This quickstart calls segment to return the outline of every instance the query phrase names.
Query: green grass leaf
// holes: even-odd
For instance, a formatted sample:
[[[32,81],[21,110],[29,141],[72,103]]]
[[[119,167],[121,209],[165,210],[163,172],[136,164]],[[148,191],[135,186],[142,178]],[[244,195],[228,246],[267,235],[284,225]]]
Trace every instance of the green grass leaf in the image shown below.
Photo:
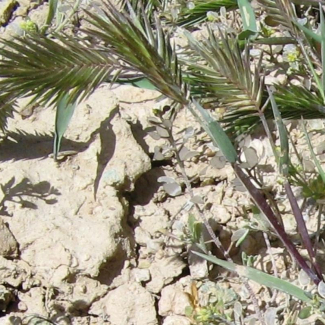
[[[272,289],[279,290],[293,296],[302,301],[307,302],[311,302],[312,300],[305,291],[294,285],[286,281],[265,273],[254,268],[240,265],[230,262],[219,259],[213,256],[200,253],[193,251],[191,252],[197,255],[208,261],[223,267],[231,271],[236,272],[240,276],[245,277],[262,285],[264,285]]]
[[[55,123],[55,133],[53,151],[55,161],[59,152],[62,138],[64,134],[67,129],[74,112],[77,103],[76,102],[72,103],[69,103],[69,94],[67,94],[61,98],[58,103],[57,107]]]
[[[151,83],[149,79],[144,77],[139,77],[129,78],[125,77],[127,78],[117,78],[114,82],[114,83],[127,85],[131,85],[138,88],[152,90],[157,90],[157,87],[156,87]]]
[[[188,27],[202,22],[207,20],[207,13],[210,11],[215,12],[219,12],[220,8],[225,7],[227,11],[235,9],[238,7],[237,0],[195,0],[191,2],[193,2],[194,6],[193,8],[184,7],[181,11],[177,20],[177,24],[184,27]]]
[[[322,39],[322,36],[313,32],[313,31],[306,27],[295,21],[293,21],[294,24],[308,37],[309,37],[315,41],[319,43],[321,43]]]
[[[253,35],[257,36],[258,31],[255,16],[255,14],[251,5],[249,1],[247,0],[238,0],[238,4],[242,20],[243,26],[243,33],[239,39],[247,39],[253,36]]]
[[[59,1],[60,0],[49,0],[49,9],[45,25],[42,29],[42,33],[45,33],[48,28],[51,24],[56,14]]]
[[[204,109],[202,107],[197,101],[193,100],[194,105],[199,112],[201,116],[200,121],[201,119],[201,124],[205,130],[210,136],[212,140],[218,147],[221,151],[228,162],[233,163],[237,162],[237,153],[230,139],[225,132],[219,123]]]

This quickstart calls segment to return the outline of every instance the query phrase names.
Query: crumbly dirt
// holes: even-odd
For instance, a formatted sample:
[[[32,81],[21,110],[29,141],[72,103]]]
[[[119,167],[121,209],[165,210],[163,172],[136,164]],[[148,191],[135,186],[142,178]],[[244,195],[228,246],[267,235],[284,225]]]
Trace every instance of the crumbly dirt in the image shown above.
[[[213,267],[190,251],[199,249],[188,240],[189,197],[180,174],[180,170],[173,158],[158,161],[153,159],[157,147],[165,145],[165,140],[154,140],[148,133],[150,125],[148,121],[154,107],[161,106],[158,92],[137,89],[130,86],[113,86],[104,83],[84,102],[78,106],[63,140],[58,162],[54,161],[52,153],[55,112],[54,107],[27,106],[28,99],[21,100],[18,111],[10,121],[7,136],[0,142],[0,324],[47,324],[46,319],[56,324],[167,325],[186,325],[193,324],[190,310],[217,303],[222,298],[232,312],[235,301],[240,301],[246,315],[255,313],[251,298],[241,279],[219,267]],[[194,195],[204,198],[203,211],[223,245],[228,249],[234,232],[250,224],[253,220],[245,214],[251,205],[248,195],[237,182],[229,164],[218,170],[212,160],[217,151],[202,132],[187,143],[189,149],[199,153],[184,163],[186,172],[193,181]],[[251,231],[239,248],[234,246],[229,251],[235,262],[242,263],[241,254],[256,255],[254,266],[270,273],[275,273],[271,258],[275,258],[278,275],[298,284],[298,275],[290,259],[274,235],[268,235],[273,247],[270,256],[261,231]],[[258,157],[265,184],[276,190],[276,174],[272,172],[275,164],[267,139],[260,136],[252,137],[248,136],[240,146],[253,148]],[[2,29],[3,37],[10,37],[14,24],[28,14],[36,19],[43,19],[47,4],[21,0],[13,15],[8,17],[8,26]],[[281,306],[286,310],[284,294],[274,293],[262,286],[250,281],[251,288],[262,310],[273,312],[272,306]],[[186,110],[179,112],[174,125],[175,136],[181,138],[185,128],[192,127],[197,131],[201,129]],[[181,184],[182,193],[174,197],[167,194],[158,178],[164,176],[172,177]],[[286,229],[294,237],[297,233],[295,223],[288,210],[284,215]],[[315,217],[308,220],[308,229],[316,229]],[[221,252],[211,246],[214,255],[221,257]],[[283,212],[288,207],[284,201]]]

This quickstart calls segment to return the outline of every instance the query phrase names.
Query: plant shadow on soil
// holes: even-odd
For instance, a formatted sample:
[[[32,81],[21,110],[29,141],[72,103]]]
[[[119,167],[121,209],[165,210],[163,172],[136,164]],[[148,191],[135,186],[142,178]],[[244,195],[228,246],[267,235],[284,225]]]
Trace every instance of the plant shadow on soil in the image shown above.
[[[53,151],[54,133],[30,133],[20,130],[17,131],[7,131],[0,143],[0,161],[40,159],[46,159]],[[98,156],[101,160],[101,163],[108,163],[109,160],[114,152],[115,146],[115,138],[111,136],[112,131],[110,122],[116,114],[118,110],[118,107],[112,111],[108,117],[103,120],[98,128],[91,133],[88,140],[84,142],[71,140],[64,137],[62,138],[61,151],[73,150],[79,152],[85,151],[96,138],[97,134],[100,134],[102,149]],[[107,154],[108,144],[110,146],[110,150]]]
[[[3,193],[3,197],[0,203],[0,215],[9,216],[11,215],[7,212],[7,210],[5,203],[9,201],[16,203],[20,205],[24,208],[37,209],[37,205],[33,202],[32,202],[35,198],[43,200],[47,204],[53,204],[57,203],[57,199],[54,197],[62,194],[48,182],[44,181],[34,184],[27,178],[23,178],[20,182],[15,184],[15,177],[13,177],[6,183],[0,185]]]
[[[15,132],[11,131],[7,132],[0,143],[0,161],[19,160],[44,159],[48,158],[53,149],[53,144],[54,134],[38,133],[32,134],[20,130]],[[94,191],[96,195],[101,177],[108,163],[114,154],[116,141],[116,137],[112,129],[111,121],[118,111],[118,107],[111,112],[109,116],[102,121],[97,129],[92,132],[87,142],[79,142],[64,138],[62,140],[61,150],[72,150],[78,153],[85,151],[96,138],[99,133],[101,145],[101,150],[97,155],[97,162],[98,162],[94,184]]]
[[[0,161],[17,160],[43,159],[47,158],[50,153],[52,153],[54,135],[50,133],[48,134],[44,134],[38,133],[32,134],[22,131],[17,131],[15,132],[7,132],[5,137],[0,144]],[[93,140],[92,137],[89,141],[85,142],[77,142],[72,140],[64,139],[62,141],[62,147],[72,149],[78,151],[85,151]]]
[[[114,117],[118,112],[118,108],[115,108],[106,119],[101,122],[99,128],[90,135],[92,139],[97,133],[100,136],[101,148],[100,152],[97,155],[97,163],[96,177],[94,183],[94,198],[96,196],[101,178],[106,167],[110,160],[113,156],[115,151],[116,140],[116,136],[113,130],[112,131],[112,126],[111,122]]]

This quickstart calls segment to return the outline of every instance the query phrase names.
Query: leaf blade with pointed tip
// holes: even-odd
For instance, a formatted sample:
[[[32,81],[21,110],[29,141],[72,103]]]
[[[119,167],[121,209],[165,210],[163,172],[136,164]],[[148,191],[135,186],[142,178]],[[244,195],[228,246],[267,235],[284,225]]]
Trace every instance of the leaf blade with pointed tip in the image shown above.
[[[52,22],[56,13],[58,5],[59,0],[50,0],[49,3],[49,8],[48,15],[46,20],[45,27],[48,27]],[[46,31],[46,30],[47,29],[43,30]]]
[[[305,33],[305,35],[311,38],[315,41],[319,43],[321,43],[322,39],[321,35],[319,35],[315,33],[311,30],[306,27],[295,21],[293,21],[293,22],[299,29]]]
[[[235,163],[237,160],[237,153],[232,143],[227,135],[223,129],[218,122],[214,119],[212,117],[207,111],[203,109],[199,103],[193,99],[193,103],[194,103],[196,108],[200,113],[203,121],[202,125],[207,133],[210,135],[212,140],[219,148],[223,154],[226,159],[231,163]]]
[[[208,261],[223,267],[238,274],[267,287],[279,290],[295,297],[305,302],[311,302],[311,300],[305,291],[294,285],[286,281],[263,272],[254,268],[240,265],[230,262],[219,259],[213,256],[200,253],[193,251],[191,252],[197,255]]]
[[[75,109],[77,102],[69,103],[68,102],[69,95],[67,92],[59,101],[57,107],[55,123],[55,135],[53,149],[53,154],[56,161],[57,157],[57,156],[59,152],[62,138],[64,134],[67,129]]]

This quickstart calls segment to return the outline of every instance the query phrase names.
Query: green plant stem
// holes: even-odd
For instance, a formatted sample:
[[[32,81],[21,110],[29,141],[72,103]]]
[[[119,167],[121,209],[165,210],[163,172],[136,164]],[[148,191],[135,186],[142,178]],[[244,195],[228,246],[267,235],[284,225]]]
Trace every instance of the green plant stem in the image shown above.
[[[266,201],[266,200],[261,191],[254,186],[249,178],[237,164],[233,163],[232,166],[237,176],[245,186],[252,198],[255,203],[261,211],[265,215],[284,244],[295,259],[299,265],[308,275],[316,285],[322,280],[308,265],[300,254],[297,249],[293,243],[289,238],[284,229],[279,223],[274,213]]]

